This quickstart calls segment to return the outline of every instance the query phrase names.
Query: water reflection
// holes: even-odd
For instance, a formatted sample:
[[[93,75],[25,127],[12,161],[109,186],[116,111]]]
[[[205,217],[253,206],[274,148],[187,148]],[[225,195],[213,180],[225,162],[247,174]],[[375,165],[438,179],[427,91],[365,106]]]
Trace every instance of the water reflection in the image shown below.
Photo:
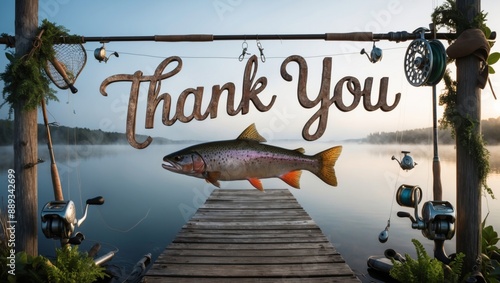
[[[106,200],[105,205],[91,208],[86,221],[79,230],[87,236],[81,249],[89,249],[96,241],[103,245],[103,252],[119,249],[113,263],[130,268],[146,253],[152,252],[154,260],[171,241],[184,224],[215,188],[203,180],[166,171],[161,166],[163,155],[187,147],[187,144],[152,146],[140,151],[129,146],[55,146],[55,152],[65,198],[73,200],[78,208],[77,217],[81,217],[85,200],[101,194]],[[424,194],[424,201],[432,199],[432,145],[385,145],[343,144],[344,148],[335,168],[339,184],[336,188],[327,185],[307,171],[302,174],[300,190],[292,189],[278,179],[262,180],[265,189],[280,188],[289,188],[304,208],[318,224],[343,257],[361,278],[366,274],[366,260],[371,255],[382,255],[385,249],[392,248],[402,254],[407,253],[416,256],[410,239],[415,238],[422,242],[431,255],[434,243],[425,239],[419,231],[412,230],[408,218],[401,219],[396,216],[397,211],[414,212],[409,208],[399,207],[394,200],[394,192],[401,184],[420,185]],[[454,146],[439,147],[444,199],[455,205],[456,171]],[[46,147],[41,146],[38,155],[47,162],[38,165],[39,208],[53,199],[49,157]],[[488,182],[496,194],[500,196],[500,146],[489,147],[492,170]],[[317,142],[312,143],[298,142],[272,142],[277,146],[292,148],[304,147],[307,154],[313,154],[335,144]],[[483,217],[490,210],[488,221],[500,230],[500,205],[498,201],[484,198]],[[13,167],[12,147],[1,147],[0,152],[0,180],[6,180],[6,170]],[[407,171],[402,170],[390,156],[402,157],[401,150],[409,151],[418,164],[414,169]],[[40,254],[53,255],[55,247],[59,246],[58,241],[45,239],[40,230],[39,241]],[[255,189],[246,181],[220,182],[223,189]],[[378,240],[378,235],[384,228],[390,218],[391,222],[388,242],[382,245]],[[455,248],[454,239],[446,242],[446,251],[451,254]],[[4,189],[0,194],[4,200],[7,193]]]

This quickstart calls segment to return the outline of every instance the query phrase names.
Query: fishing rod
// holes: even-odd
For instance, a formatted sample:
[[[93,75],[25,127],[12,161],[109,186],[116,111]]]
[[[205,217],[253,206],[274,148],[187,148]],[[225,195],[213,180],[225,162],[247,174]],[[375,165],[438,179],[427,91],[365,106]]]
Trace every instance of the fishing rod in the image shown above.
[[[51,163],[51,174],[53,187],[54,195],[56,201],[63,201],[64,199],[62,191],[62,188],[58,171],[56,163],[55,158],[50,131],[47,115],[46,104],[43,98],[41,104],[42,110],[44,123],[46,131],[47,137],[47,142]]]
[[[399,31],[397,32],[380,33],[364,32],[332,33],[312,34],[246,34],[224,35],[202,34],[168,35],[134,36],[81,36],[81,43],[92,42],[108,42],[119,41],[126,42],[143,41],[166,42],[206,42],[219,41],[242,40],[314,40],[337,41],[376,41],[385,40],[398,42],[420,38],[420,33],[410,33],[406,31]],[[426,33],[424,36],[425,39],[432,39],[453,40],[459,36],[455,33]],[[11,48],[15,47],[15,36],[6,36],[0,37],[0,44],[4,44]],[[60,37],[55,43],[67,43],[67,37]],[[496,32],[492,32],[489,39],[492,40],[496,39]]]

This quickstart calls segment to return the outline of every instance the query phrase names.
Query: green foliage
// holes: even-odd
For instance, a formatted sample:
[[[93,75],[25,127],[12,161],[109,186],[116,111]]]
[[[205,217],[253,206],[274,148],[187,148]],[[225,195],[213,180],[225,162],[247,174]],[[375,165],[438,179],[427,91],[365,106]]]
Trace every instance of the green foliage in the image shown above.
[[[416,261],[407,254],[405,256],[405,262],[401,262],[393,260],[393,267],[390,272],[390,276],[401,282],[410,283],[425,282],[429,283],[456,282],[460,282],[459,279],[461,272],[464,255],[463,254],[459,254],[447,269],[448,273],[445,273],[443,267],[445,265],[438,260],[430,257],[426,252],[422,244],[417,239],[411,239],[416,249],[417,257]]]
[[[3,93],[5,101],[1,106],[2,106],[8,103],[12,106],[20,103],[24,103],[24,109],[32,109],[37,107],[43,98],[47,99],[58,100],[55,96],[55,91],[48,86],[50,82],[43,70],[43,65],[33,57],[29,58],[25,57],[18,58],[14,58],[13,54],[7,52],[9,61],[5,72],[0,74],[0,79],[5,82]]]
[[[78,246],[68,246],[56,250],[57,257],[55,261],[47,270],[49,281],[56,283],[83,283],[87,282],[89,283],[93,282],[98,278],[105,278],[104,268],[96,266],[92,258],[88,257],[87,253],[80,253],[78,250]]]
[[[483,226],[482,233],[482,264],[481,271],[484,276],[488,282],[492,283],[496,283],[500,282],[500,249],[497,245],[500,240],[498,233],[494,229],[492,225],[486,226],[486,218],[481,226]]]
[[[2,255],[1,264],[2,262],[2,273],[0,279],[4,282],[15,283],[34,282],[47,283],[45,282],[56,283],[90,283],[95,281],[99,278],[103,279],[106,275],[103,268],[95,265],[92,258],[88,257],[87,253],[80,253],[77,246],[61,248],[56,250],[57,257],[54,262],[40,255],[35,257],[27,254],[24,251],[16,253],[15,275],[8,274],[6,258]]]
[[[462,253],[458,253],[448,267],[451,269],[446,268],[445,266],[445,282],[451,282],[449,283],[459,282],[463,282],[459,279],[461,279],[462,272],[463,262],[465,258],[465,254]],[[447,273],[446,271],[447,269],[448,271]]]
[[[7,274],[7,269],[3,275],[2,273],[2,278],[7,278],[7,282],[12,283],[21,283],[28,282],[39,283],[37,282],[43,283],[48,282],[47,268],[48,268],[50,261],[46,258],[42,256],[38,256],[34,257],[23,251],[17,253],[16,256],[15,275]]]
[[[487,63],[488,71],[489,74],[495,74],[495,71],[493,67],[491,66],[496,63],[497,63],[500,58],[500,53],[498,52],[493,52],[491,53],[490,53],[487,59]],[[483,30],[484,33],[486,38],[490,38],[491,33],[491,29],[489,27],[485,26]],[[488,41],[489,43],[491,49],[493,47],[495,42],[490,40]],[[494,92],[493,89],[494,88],[492,88],[492,92]],[[490,87],[492,87],[491,84],[490,83]]]
[[[436,8],[431,16],[433,22],[437,28],[445,27],[455,32],[460,32],[467,29],[474,28],[478,28],[484,31],[488,28],[485,24],[487,14],[482,11],[478,12],[476,17],[470,22],[457,7],[456,1],[452,0],[447,0],[441,5]]]
[[[492,190],[487,183],[487,177],[490,170],[489,159],[489,151],[486,149],[483,135],[479,133],[478,126],[480,122],[472,119],[471,117],[462,115],[456,107],[457,95],[457,82],[450,78],[449,71],[444,75],[445,89],[440,96],[440,105],[445,105],[443,116],[440,123],[443,128],[451,127],[452,131],[452,135],[461,142],[463,146],[469,149],[469,154],[477,161],[478,176],[484,189],[493,199],[495,198]],[[488,39],[491,31],[485,24],[487,14],[481,11],[477,15],[472,21],[468,21],[467,19],[458,9],[455,1],[448,0],[442,5],[436,8],[432,15],[433,23],[438,27],[445,27],[453,31],[461,32],[466,29],[475,28],[480,28]],[[497,55],[493,55],[487,60],[493,62],[498,61]],[[494,72],[490,65],[490,72]],[[489,44],[493,47],[493,41]]]
[[[44,19],[38,30],[37,37],[33,43],[33,47],[29,53],[17,58],[13,53],[5,53],[9,62],[4,73],[0,73],[0,79],[5,82],[4,88],[2,93],[5,101],[0,107],[9,102],[12,111],[12,106],[22,103],[25,110],[30,109],[35,109],[43,99],[50,100],[57,100],[54,90],[49,87],[50,81],[44,71],[44,68],[49,60],[53,59],[55,54],[53,47],[54,42],[61,37],[65,37],[67,43],[78,42],[82,39],[77,36],[69,36],[67,30],[62,26],[58,26]]]
[[[489,69],[489,74],[494,74],[495,72],[495,70],[490,66],[492,65],[496,63],[497,63],[500,58],[500,53],[498,52],[494,52],[490,54],[487,60],[488,65]]]
[[[435,282],[444,282],[444,273],[441,262],[428,256],[422,244],[418,240],[414,239],[412,241],[416,249],[417,255],[417,261],[407,254],[405,256],[406,261],[403,263],[393,260],[393,267],[390,272],[390,276],[402,282],[412,283],[413,282],[426,282],[430,283]]]
[[[477,134],[477,129],[479,122],[474,120],[467,116],[463,116],[456,108],[457,92],[457,82],[450,78],[449,72],[446,72],[444,78],[445,86],[445,90],[440,96],[440,105],[445,105],[443,116],[439,124],[444,128],[451,128],[453,137],[457,138],[461,142],[464,147],[468,148],[470,155],[475,157],[478,167],[478,176],[486,192],[494,199],[494,195],[492,189],[487,184],[487,178],[490,168],[489,158],[490,154],[486,148],[484,139],[482,134]]]

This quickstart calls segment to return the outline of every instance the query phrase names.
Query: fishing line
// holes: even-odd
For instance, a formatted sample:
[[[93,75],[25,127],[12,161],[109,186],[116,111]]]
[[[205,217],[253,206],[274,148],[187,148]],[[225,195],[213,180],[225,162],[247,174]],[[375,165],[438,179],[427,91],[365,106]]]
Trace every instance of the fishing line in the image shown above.
[[[239,58],[236,56],[185,56],[179,55],[179,57],[186,59],[225,59],[234,60]],[[353,52],[330,54],[315,55],[301,56],[306,59],[311,58],[316,58],[331,57],[347,55],[359,55],[359,51]],[[141,53],[126,52],[120,51],[112,51],[114,52],[118,52],[119,54],[123,54],[127,55],[144,57],[164,59],[168,57],[158,55],[154,55]],[[289,56],[266,56],[266,59],[285,59]],[[394,50],[403,49],[406,47],[394,47],[392,48],[387,48],[383,50]],[[93,50],[85,50],[89,52],[93,52]]]
[[[72,130],[68,128],[67,143],[67,144],[71,144],[70,141],[70,133],[72,132],[73,135],[72,140],[72,147],[74,151],[75,159],[75,179],[77,184],[76,186],[77,188],[80,201],[80,208],[83,213],[84,208],[82,188],[81,174],[80,169],[80,162],[77,145],[78,145],[77,132],[76,134],[77,129],[73,128]],[[68,95],[68,99],[67,104],[71,103],[70,102],[70,99],[71,93],[67,90]],[[75,122],[76,118],[73,114],[68,116],[71,117],[72,121]],[[71,158],[70,154],[70,150],[68,148],[68,162]],[[68,192],[70,192],[69,187],[70,181],[68,176]],[[74,114],[74,110],[73,108],[73,112]],[[68,164],[70,164],[69,161]]]
[[[47,112],[52,118],[55,122],[53,123],[59,124],[57,121],[57,120],[53,114],[51,113],[49,109],[46,109]]]
[[[396,200],[396,195],[399,181],[400,173],[399,175],[399,168],[396,174],[396,182],[395,180],[390,209],[387,224],[385,228],[379,235],[379,242],[384,243],[387,241],[389,236],[388,233],[390,227],[390,223],[393,211],[394,203],[395,198]],[[399,151],[401,151],[403,141],[404,131],[401,131],[403,121],[403,117],[407,111],[403,111],[403,107],[406,109],[406,103],[405,106],[400,108],[399,111],[397,128],[396,137],[396,143],[399,147]],[[400,89],[403,89],[403,80],[400,80],[401,84]],[[399,142],[398,139],[398,132],[399,134]]]
[[[104,223],[110,230],[117,231],[123,233],[127,233],[134,229],[136,227],[143,221],[147,218],[148,218],[151,208],[150,207],[143,218],[142,218],[132,226],[130,228],[126,229],[125,230],[113,227],[110,225],[108,223],[104,217],[100,209],[98,209],[99,213],[100,216]]]

